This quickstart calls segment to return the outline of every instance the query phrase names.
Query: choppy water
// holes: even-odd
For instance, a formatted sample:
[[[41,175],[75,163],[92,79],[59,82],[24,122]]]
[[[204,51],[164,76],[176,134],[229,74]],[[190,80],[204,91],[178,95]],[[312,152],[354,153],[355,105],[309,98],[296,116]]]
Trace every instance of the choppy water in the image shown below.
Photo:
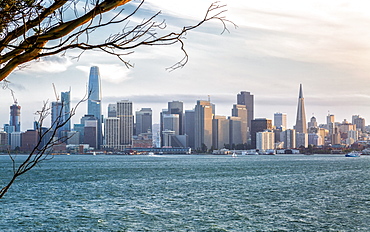
[[[346,158],[342,156],[316,155],[312,156],[294,155],[260,156],[241,156],[234,158],[226,156],[76,156],[56,156],[20,178],[0,202],[0,231],[370,231],[370,157]],[[0,184],[4,183],[10,165],[6,156],[0,156]]]

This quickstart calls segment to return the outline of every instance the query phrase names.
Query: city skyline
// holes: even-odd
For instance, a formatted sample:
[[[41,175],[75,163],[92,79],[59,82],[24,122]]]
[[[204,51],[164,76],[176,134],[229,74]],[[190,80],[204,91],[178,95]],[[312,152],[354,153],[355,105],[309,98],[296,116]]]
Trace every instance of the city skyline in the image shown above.
[[[196,100],[205,99],[210,95],[212,102],[217,105],[217,115],[230,115],[230,105],[236,104],[234,95],[242,90],[250,91],[255,97],[255,118],[262,117],[272,118],[275,112],[287,113],[288,127],[295,125],[296,103],[296,89],[300,82],[305,86],[305,103],[307,119],[314,114],[319,123],[324,123],[327,113],[336,115],[337,121],[350,120],[352,115],[360,115],[365,118],[369,118],[370,112],[368,89],[370,85],[368,65],[370,42],[366,40],[368,32],[367,27],[370,17],[366,11],[368,3],[361,1],[319,1],[301,2],[283,1],[243,2],[231,0],[226,2],[228,10],[225,15],[239,26],[236,30],[229,24],[230,33],[221,34],[222,26],[216,22],[211,22],[188,34],[185,44],[190,60],[184,68],[171,72],[164,70],[182,58],[182,54],[178,47],[145,48],[128,57],[136,66],[132,69],[127,69],[124,65],[114,58],[98,52],[87,52],[80,57],[79,61],[72,59],[77,55],[73,51],[62,57],[58,56],[49,57],[39,62],[34,62],[10,75],[8,79],[22,110],[21,118],[23,130],[32,126],[33,113],[40,109],[44,100],[55,101],[52,83],[56,86],[57,92],[71,88],[71,107],[86,94],[86,82],[90,66],[99,66],[101,70],[103,99],[102,104],[103,114],[107,115],[107,105],[127,98],[135,104],[134,110],[151,106],[153,110],[153,122],[159,123],[158,111],[166,107],[166,103],[173,100],[184,101],[184,109],[192,109]],[[147,1],[138,17],[146,17],[151,13],[162,10],[161,20],[165,18],[169,29],[190,25],[203,17],[205,11],[212,1],[196,2],[196,9],[190,8],[191,4],[175,3],[167,1],[155,2]],[[4,112],[0,117],[1,122],[8,122],[8,109],[13,101],[10,92],[6,90],[0,90],[0,112]],[[72,123],[76,123],[85,112],[86,107],[82,105]]]

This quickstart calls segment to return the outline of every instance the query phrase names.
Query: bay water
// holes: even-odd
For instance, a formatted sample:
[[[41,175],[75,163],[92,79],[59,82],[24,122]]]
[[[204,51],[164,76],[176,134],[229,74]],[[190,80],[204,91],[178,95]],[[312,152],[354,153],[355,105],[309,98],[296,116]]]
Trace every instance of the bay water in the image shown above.
[[[209,155],[160,155],[156,156],[74,155],[67,156],[61,155],[44,162],[19,178],[0,202],[0,231],[370,231],[370,156],[363,156],[359,158],[348,158],[343,155],[309,155],[243,156],[238,157]],[[0,183],[2,187],[10,177],[12,167],[8,155],[1,155],[0,160]],[[24,156],[19,155],[16,160],[22,160]]]

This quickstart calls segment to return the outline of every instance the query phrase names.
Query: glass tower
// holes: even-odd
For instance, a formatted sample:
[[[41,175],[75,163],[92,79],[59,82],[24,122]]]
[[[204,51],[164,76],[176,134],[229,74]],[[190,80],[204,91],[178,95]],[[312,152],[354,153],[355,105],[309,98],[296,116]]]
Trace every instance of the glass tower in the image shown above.
[[[93,115],[97,120],[97,138],[98,142],[97,146],[98,150],[102,144],[102,123],[101,102],[101,82],[100,78],[99,69],[97,66],[93,66],[90,70],[89,80],[88,85],[88,115]]]

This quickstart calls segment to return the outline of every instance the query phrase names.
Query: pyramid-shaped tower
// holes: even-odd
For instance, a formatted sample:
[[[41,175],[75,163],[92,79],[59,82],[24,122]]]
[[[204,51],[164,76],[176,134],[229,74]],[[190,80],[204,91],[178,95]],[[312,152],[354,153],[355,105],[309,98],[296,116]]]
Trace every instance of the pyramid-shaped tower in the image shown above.
[[[303,93],[302,88],[302,84],[300,84],[299,97],[298,101],[297,114],[296,123],[295,128],[296,132],[301,133],[307,133],[306,121],[306,117],[305,110]]]

